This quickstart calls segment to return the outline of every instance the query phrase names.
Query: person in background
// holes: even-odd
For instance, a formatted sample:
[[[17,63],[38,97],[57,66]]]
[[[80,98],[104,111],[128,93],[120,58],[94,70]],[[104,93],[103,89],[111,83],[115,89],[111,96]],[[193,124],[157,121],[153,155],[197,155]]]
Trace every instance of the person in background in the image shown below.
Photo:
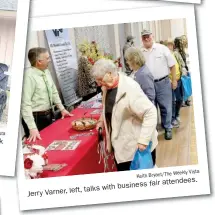
[[[189,71],[189,60],[188,45],[187,36],[185,35],[183,35],[180,37],[182,42],[183,52],[181,49],[181,54],[184,61],[186,70]]]
[[[154,79],[149,69],[145,63],[145,59],[141,50],[135,47],[129,47],[125,53],[125,57],[128,64],[132,71],[132,76],[129,77],[131,77],[139,84],[141,88],[148,98],[154,105],[155,101],[155,92]],[[152,155],[154,164],[156,164],[156,148],[152,151]]]
[[[124,72],[128,75],[130,75],[132,71],[129,67],[129,66],[126,61],[125,57],[125,53],[127,49],[134,46],[134,39],[135,37],[129,35],[128,37],[127,35],[125,46],[124,44],[123,50],[124,64],[126,71]]]
[[[161,44],[153,42],[153,36],[151,32],[147,30],[143,30],[142,35],[143,48],[142,51],[144,56],[146,60],[146,64],[152,74],[154,79],[155,89],[155,104],[159,106],[160,111],[161,115],[161,124],[165,131],[165,136],[164,134],[166,140],[172,140],[172,122],[171,124],[172,118],[172,88],[174,91],[177,87],[176,73],[175,66],[176,62],[169,49],[165,46]],[[172,84],[170,81],[169,76],[170,72],[172,75]]]
[[[141,151],[145,150],[151,140],[152,142],[151,152],[155,149],[158,143],[156,127],[157,123],[157,112],[155,107],[142,90],[138,83],[123,73],[117,71],[115,64],[111,60],[101,59],[94,64],[92,69],[92,73],[98,85],[102,86],[103,96],[103,111],[97,125],[97,129],[100,127],[105,129],[106,137],[107,150],[109,153],[113,150],[118,171],[123,171],[130,170],[130,166],[137,149]]]
[[[50,56],[46,48],[37,47],[29,50],[28,54],[28,58],[30,62],[31,66],[24,74],[23,88],[22,97],[21,108],[22,122],[23,128],[25,132],[25,137],[28,138],[29,142],[33,141],[33,143],[37,139],[41,139],[39,131],[52,124],[54,118],[53,114],[53,105],[55,104],[60,111],[63,119],[66,116],[72,116],[63,106],[56,87],[53,81],[50,73],[48,69],[48,66],[50,62]]]
[[[187,36],[185,35],[183,35],[181,36],[183,47],[184,52],[181,51],[181,53],[182,53],[185,64],[185,67],[187,71],[187,75],[190,76],[189,64],[190,64],[188,49],[188,43]],[[183,105],[184,107],[192,105],[191,104],[191,98],[189,98],[185,101],[184,101]]]
[[[172,99],[173,97],[172,106],[172,126],[178,128],[180,125],[180,111],[183,101],[183,91],[181,77],[185,69],[185,65],[183,60],[179,52],[180,40],[179,38],[176,38],[174,42],[171,38],[167,42],[167,46],[170,50],[176,62],[175,66],[176,70],[176,72],[177,88],[174,90],[172,90]],[[172,78],[171,73],[169,76],[171,81],[172,81]],[[175,51],[174,49],[175,46]]]
[[[147,96],[152,103],[156,102],[155,101],[155,92],[154,79],[149,69],[145,63],[145,59],[141,50],[135,47],[129,47],[125,53],[125,56],[127,63],[132,71],[132,76],[130,77],[134,78],[134,80],[138,82],[140,86],[143,91]]]

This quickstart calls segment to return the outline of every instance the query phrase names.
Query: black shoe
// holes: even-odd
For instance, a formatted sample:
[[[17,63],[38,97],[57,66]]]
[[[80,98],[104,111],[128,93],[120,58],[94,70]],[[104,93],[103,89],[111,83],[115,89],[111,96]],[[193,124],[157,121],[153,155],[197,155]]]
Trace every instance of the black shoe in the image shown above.
[[[172,129],[165,129],[165,139],[167,140],[171,140],[172,138]]]
[[[182,107],[187,107],[187,106],[186,102],[183,102],[182,105]]]
[[[191,106],[191,101],[188,100],[184,103],[188,106]]]

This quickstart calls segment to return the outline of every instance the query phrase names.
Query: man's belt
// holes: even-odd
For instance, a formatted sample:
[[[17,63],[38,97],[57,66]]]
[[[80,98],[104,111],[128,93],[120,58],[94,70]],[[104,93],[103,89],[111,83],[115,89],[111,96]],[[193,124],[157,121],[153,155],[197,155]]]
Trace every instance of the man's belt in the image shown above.
[[[168,77],[168,75],[159,79],[155,79],[154,82],[158,82]]]
[[[43,111],[41,111],[33,112],[33,115],[38,115],[36,116],[40,115],[43,116],[48,115],[52,113],[52,111],[50,108],[49,110]]]

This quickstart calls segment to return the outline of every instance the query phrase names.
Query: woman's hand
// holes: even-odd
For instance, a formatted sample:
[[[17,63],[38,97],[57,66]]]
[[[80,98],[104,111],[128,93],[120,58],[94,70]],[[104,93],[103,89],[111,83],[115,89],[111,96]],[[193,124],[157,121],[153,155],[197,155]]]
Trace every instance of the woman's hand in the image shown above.
[[[139,151],[144,151],[147,147],[147,145],[141,144],[138,143],[137,145],[137,149],[141,150]]]

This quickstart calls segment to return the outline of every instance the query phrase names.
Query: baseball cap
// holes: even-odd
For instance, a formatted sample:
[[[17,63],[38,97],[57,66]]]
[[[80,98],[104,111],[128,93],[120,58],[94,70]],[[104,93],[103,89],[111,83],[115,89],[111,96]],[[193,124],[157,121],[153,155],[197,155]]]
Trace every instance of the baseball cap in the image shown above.
[[[141,32],[141,36],[150,35],[152,34],[151,31],[145,29]]]

